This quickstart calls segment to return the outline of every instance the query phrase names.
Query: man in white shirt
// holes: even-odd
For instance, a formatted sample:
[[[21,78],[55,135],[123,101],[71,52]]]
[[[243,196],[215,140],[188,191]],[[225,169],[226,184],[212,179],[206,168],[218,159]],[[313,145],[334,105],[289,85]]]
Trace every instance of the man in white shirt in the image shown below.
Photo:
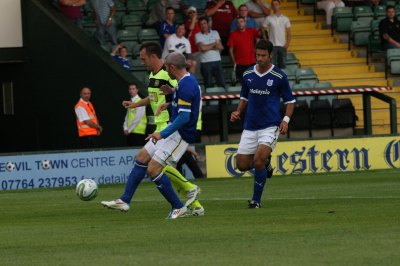
[[[124,134],[127,138],[127,146],[144,146],[146,143],[145,136],[147,123],[146,111],[146,107],[144,106],[134,108],[128,108],[123,125]],[[138,89],[136,84],[130,84],[128,90],[131,97],[131,102],[139,102],[141,99],[138,94]]]
[[[187,55],[191,54],[191,46],[189,40],[184,36],[185,34],[185,28],[184,24],[178,24],[175,33],[171,35],[167,38],[163,49],[162,58],[165,59],[169,53],[176,52],[174,51],[179,52]]]
[[[201,71],[204,81],[205,88],[214,87],[213,77],[214,78],[218,87],[222,87],[226,88],[222,65],[220,52],[224,47],[222,46],[221,39],[217,31],[211,30],[209,26],[209,22],[207,17],[203,17],[199,19],[199,24],[202,31],[195,35],[195,41],[201,53],[200,57],[201,65]]]
[[[248,13],[251,18],[254,18],[259,28],[261,28],[262,24],[266,17],[270,15],[271,12],[269,7],[267,3],[266,3],[262,0],[249,0],[246,4],[246,5],[248,9]]]
[[[289,18],[281,14],[280,7],[280,0],[272,0],[271,5],[274,13],[268,16],[265,20],[263,24],[263,28],[268,31],[269,39],[273,44],[272,63],[282,69],[286,67],[286,60],[287,50],[289,46],[291,38],[291,32],[290,30],[291,26]]]

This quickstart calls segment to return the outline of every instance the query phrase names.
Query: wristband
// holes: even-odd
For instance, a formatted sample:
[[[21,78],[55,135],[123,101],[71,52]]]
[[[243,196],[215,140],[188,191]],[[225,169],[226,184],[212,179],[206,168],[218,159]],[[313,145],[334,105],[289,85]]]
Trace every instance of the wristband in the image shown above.
[[[282,121],[286,121],[284,122],[289,123],[290,119],[290,117],[289,116],[285,116]]]

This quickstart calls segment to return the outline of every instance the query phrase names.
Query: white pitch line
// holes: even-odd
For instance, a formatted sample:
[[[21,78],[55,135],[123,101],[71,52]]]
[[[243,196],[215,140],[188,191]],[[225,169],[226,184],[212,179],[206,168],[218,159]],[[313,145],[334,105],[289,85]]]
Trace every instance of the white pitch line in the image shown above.
[[[368,197],[348,196],[343,196],[341,197],[327,197],[323,198],[313,197],[306,197],[286,198],[266,198],[265,200],[269,201],[272,200],[323,200],[344,199],[400,199],[400,197],[398,196],[394,196],[374,197]],[[240,198],[239,197],[235,198],[199,198],[199,200],[204,201],[234,201],[245,200],[249,200],[249,197],[244,198]],[[135,202],[160,202],[164,200],[145,200],[141,199],[143,200],[133,200],[133,204]]]

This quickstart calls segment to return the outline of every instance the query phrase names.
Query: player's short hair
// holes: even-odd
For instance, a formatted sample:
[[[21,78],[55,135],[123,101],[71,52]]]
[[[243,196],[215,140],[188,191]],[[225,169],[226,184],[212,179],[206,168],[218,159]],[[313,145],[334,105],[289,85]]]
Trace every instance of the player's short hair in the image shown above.
[[[175,13],[175,9],[171,6],[167,6],[169,7],[166,7],[165,11],[166,9],[166,14],[168,10],[173,10]]]
[[[239,16],[236,18],[237,20],[241,19],[246,20],[245,17],[241,16]]]
[[[173,65],[179,70],[186,69],[187,65],[185,56],[182,53],[178,52],[173,52],[169,54],[168,54],[165,60],[165,63],[168,65]]]
[[[199,23],[204,20],[208,23],[206,24],[209,24],[209,20],[208,17],[204,16],[203,16],[199,18],[198,21]]]
[[[247,8],[246,4],[241,4],[238,8],[239,11],[241,9],[239,8],[246,7],[246,8],[248,12],[248,6]]]
[[[138,90],[138,87],[136,83],[129,83],[128,85],[128,89],[130,86],[135,86]]]
[[[159,58],[161,59],[162,52],[160,44],[155,42],[150,42],[142,44],[139,50],[140,52],[142,49],[146,49],[146,54],[149,58],[152,54],[154,54]]]
[[[388,11],[390,9],[394,9],[395,11],[395,6],[391,5],[389,5],[386,7],[386,11]]]
[[[266,50],[271,54],[273,49],[273,44],[268,40],[262,39],[258,41],[255,46],[255,49]]]

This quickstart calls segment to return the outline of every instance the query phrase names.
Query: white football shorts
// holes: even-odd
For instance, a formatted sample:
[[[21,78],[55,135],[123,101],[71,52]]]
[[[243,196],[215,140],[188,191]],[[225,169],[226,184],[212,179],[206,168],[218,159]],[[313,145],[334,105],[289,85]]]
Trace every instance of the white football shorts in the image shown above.
[[[274,127],[269,127],[265,129],[252,131],[248,130],[244,130],[242,133],[237,154],[255,154],[258,146],[261,145],[267,145],[273,150],[275,149],[279,135],[279,127],[273,126]]]
[[[144,147],[151,157],[159,163],[164,166],[169,165],[176,167],[177,163],[186,151],[188,147],[188,143],[182,139],[178,131],[176,131],[165,139],[160,139],[155,145],[151,139],[146,143]]]

